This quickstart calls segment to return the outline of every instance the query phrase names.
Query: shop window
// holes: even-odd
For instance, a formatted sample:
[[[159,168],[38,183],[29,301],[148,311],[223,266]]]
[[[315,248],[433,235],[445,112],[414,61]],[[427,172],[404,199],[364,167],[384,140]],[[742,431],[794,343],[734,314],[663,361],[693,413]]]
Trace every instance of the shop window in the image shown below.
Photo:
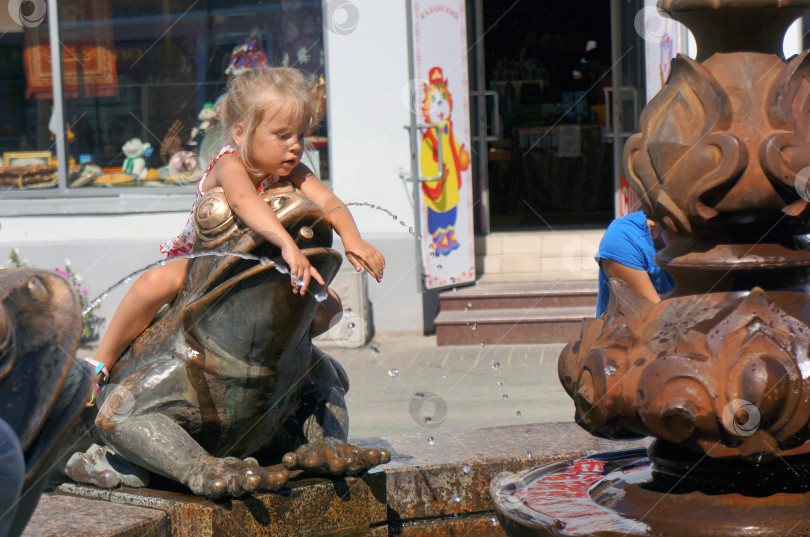
[[[38,22],[14,21],[13,13],[0,10],[0,24],[4,33],[0,39],[0,146],[3,161],[0,170],[0,191],[5,196],[20,197],[101,196],[136,188],[142,193],[189,192],[218,148],[215,135],[217,99],[223,94],[229,77],[241,66],[256,64],[282,65],[299,68],[314,81],[323,74],[323,51],[321,2],[296,0],[250,1],[237,0],[196,2],[173,0],[59,0],[57,14],[47,13]],[[326,126],[322,124],[308,140],[311,148],[302,160],[328,181]],[[51,69],[50,17],[57,15],[63,72],[63,94],[54,96]],[[68,164],[60,180],[55,148],[64,140]],[[55,121],[54,106],[62,100],[64,124]],[[23,2],[45,8],[45,0]]]

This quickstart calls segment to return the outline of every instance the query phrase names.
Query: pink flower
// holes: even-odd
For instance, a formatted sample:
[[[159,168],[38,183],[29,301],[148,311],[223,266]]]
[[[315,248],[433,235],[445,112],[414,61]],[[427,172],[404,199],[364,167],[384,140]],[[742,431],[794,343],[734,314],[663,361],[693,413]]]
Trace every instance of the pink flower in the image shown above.
[[[86,289],[81,289],[81,291],[83,294],[87,294],[88,292],[88,290]]]
[[[82,283],[81,282],[77,282],[76,285],[78,287],[82,287]]]
[[[67,272],[59,268],[55,268],[54,270],[61,275],[65,277],[67,277],[69,276]]]

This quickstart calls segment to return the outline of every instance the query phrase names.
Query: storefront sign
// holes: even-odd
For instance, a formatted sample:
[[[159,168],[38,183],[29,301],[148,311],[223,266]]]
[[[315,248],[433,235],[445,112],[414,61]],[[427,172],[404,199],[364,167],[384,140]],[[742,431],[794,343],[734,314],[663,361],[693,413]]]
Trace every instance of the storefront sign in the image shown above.
[[[624,216],[642,209],[639,196],[630,186],[626,178],[622,175],[620,179],[619,216]]]
[[[682,50],[680,41],[681,26],[662,11],[657,8],[657,0],[645,0],[643,12],[643,35],[645,43],[646,89],[647,102],[659,92],[669,77],[672,59]],[[637,24],[642,23],[642,20],[637,20]]]
[[[419,130],[418,167],[420,177],[437,179],[420,183],[419,208],[424,279],[425,288],[432,289],[475,281],[475,265],[470,148],[469,97],[465,0],[412,0],[414,80],[416,119],[420,124],[431,126]]]

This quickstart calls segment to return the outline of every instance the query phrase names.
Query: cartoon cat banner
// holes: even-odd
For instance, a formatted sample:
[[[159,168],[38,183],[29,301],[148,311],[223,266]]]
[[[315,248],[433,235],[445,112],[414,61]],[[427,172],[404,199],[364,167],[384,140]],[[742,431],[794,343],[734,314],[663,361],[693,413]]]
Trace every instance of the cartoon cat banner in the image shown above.
[[[418,198],[422,238],[422,255],[425,289],[432,289],[451,286],[475,280],[475,265],[471,168],[470,163],[470,131],[465,0],[426,1],[412,0],[412,43],[413,72],[415,76],[416,112],[414,120],[423,125],[418,130],[418,168],[420,178]]]

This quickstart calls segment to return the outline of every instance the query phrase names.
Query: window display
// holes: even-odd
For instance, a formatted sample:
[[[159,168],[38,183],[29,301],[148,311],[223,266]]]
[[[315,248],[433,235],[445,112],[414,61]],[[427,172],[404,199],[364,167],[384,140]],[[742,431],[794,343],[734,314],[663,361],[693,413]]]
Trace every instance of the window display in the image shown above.
[[[8,13],[0,15],[0,72],[0,154],[9,155],[0,168],[0,190],[12,194],[35,188],[52,190],[56,196],[78,188],[89,195],[124,187],[160,187],[181,192],[200,177],[212,154],[219,149],[216,139],[216,107],[229,78],[242,70],[266,64],[295,67],[302,70],[316,84],[323,74],[322,6],[318,0],[212,0],[202,3],[172,0],[62,0],[57,13],[63,72],[64,127],[55,123],[53,115],[54,102],[49,24],[52,13],[37,21],[17,23]],[[326,126],[321,124],[308,141],[313,148],[302,160],[326,178]],[[65,143],[68,161],[65,185],[59,183],[56,156],[57,143]]]

